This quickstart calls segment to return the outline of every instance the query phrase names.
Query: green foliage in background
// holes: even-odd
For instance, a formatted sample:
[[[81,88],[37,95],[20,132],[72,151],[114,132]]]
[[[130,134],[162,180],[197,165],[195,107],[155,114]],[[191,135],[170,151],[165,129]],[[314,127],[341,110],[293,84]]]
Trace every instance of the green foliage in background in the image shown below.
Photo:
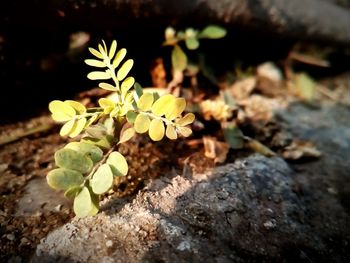
[[[188,66],[188,58],[186,54],[179,44],[179,43],[184,42],[187,49],[191,50],[195,50],[199,48],[201,39],[219,39],[225,37],[227,32],[224,28],[214,25],[210,25],[201,30],[196,30],[192,28],[188,28],[184,31],[180,31],[176,32],[174,28],[168,27],[165,31],[165,41],[162,45],[169,46],[173,46],[171,58],[173,70],[183,72]]]
[[[193,131],[187,126],[194,121],[194,114],[188,113],[182,116],[187,104],[183,98],[177,98],[170,93],[160,97],[158,94],[144,92],[141,87],[132,76],[128,76],[135,62],[131,59],[125,59],[127,52],[125,48],[117,50],[117,42],[113,41],[109,50],[104,41],[98,45],[98,49],[88,48],[94,58],[85,60],[86,64],[97,69],[87,75],[88,79],[100,81],[98,86],[102,89],[114,92],[113,96],[99,99],[99,107],[87,108],[82,104],[76,101],[70,100],[63,101],[55,100],[49,104],[49,108],[55,121],[63,123],[59,135],[74,138],[80,135],[80,141],[70,143],[55,153],[55,161],[57,168],[49,172],[47,176],[47,181],[50,187],[59,190],[64,190],[66,197],[74,199],[74,211],[78,218],[96,214],[99,210],[99,203],[100,197],[111,189],[115,177],[128,175],[128,164],[125,157],[117,150],[119,144],[127,142],[137,133],[147,133],[153,141],[159,141],[166,137],[174,141],[179,136],[189,137]],[[219,33],[209,27],[198,34],[196,33],[192,36],[190,42],[199,37],[215,38]],[[190,47],[195,47],[192,42]]]

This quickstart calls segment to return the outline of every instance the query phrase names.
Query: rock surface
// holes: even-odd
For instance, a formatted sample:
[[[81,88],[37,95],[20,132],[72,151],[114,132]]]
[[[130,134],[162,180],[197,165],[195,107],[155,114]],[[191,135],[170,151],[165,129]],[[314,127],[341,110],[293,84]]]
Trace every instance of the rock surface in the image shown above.
[[[350,132],[349,107],[325,105],[320,108],[312,109],[297,103],[279,115],[286,128],[300,138],[313,139],[323,154],[322,159],[310,163],[289,165],[280,158],[267,158],[257,154],[217,168],[208,174],[169,174],[151,182],[132,200],[112,200],[105,202],[101,213],[94,217],[73,220],[50,234],[39,244],[33,262],[232,262],[260,261],[315,262],[341,262],[350,257],[350,243],[349,188],[350,166],[348,158],[350,151]]]

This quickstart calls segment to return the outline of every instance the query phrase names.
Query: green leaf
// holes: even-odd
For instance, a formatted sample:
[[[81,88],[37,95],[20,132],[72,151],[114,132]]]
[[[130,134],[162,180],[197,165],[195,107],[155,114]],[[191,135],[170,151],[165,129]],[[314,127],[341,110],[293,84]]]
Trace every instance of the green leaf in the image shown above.
[[[89,48],[90,53],[92,54],[98,58],[103,59],[103,55],[98,51],[93,48]]]
[[[226,29],[223,28],[218,26],[210,25],[212,26],[208,26],[201,31],[199,35],[200,39],[201,38],[218,39],[223,37],[227,34]]]
[[[150,120],[148,116],[141,113],[142,114],[138,114],[135,120],[134,125],[135,131],[138,133],[144,133],[148,131],[150,124],[151,121]]]
[[[97,124],[92,126],[91,126],[86,129],[86,132],[88,135],[98,139],[100,139],[107,135],[107,130],[105,126],[100,123]]]
[[[74,125],[72,129],[69,134],[69,137],[72,138],[73,138],[79,135],[85,127],[87,121],[86,118],[81,118],[77,120],[76,120]]]
[[[178,137],[174,126],[170,124],[168,124],[166,130],[166,137],[167,137],[172,140],[176,140],[177,138]]]
[[[109,149],[115,143],[115,139],[114,137],[110,135],[107,135],[101,138],[87,137],[85,137],[82,140],[82,141],[95,145],[104,149]]]
[[[94,145],[84,142],[71,142],[63,148],[75,150],[83,155],[87,156],[92,159],[93,162],[96,163],[100,161],[103,157],[103,151],[98,147]]]
[[[102,194],[108,191],[111,186],[112,186],[113,182],[113,174],[110,165],[106,163],[102,165],[101,165],[94,174],[90,182],[91,187],[94,193],[97,194]]]
[[[92,206],[92,202],[90,193],[87,187],[83,187],[82,189],[77,195],[74,200],[73,208],[75,213],[77,217],[82,218],[87,216],[91,210]]]
[[[114,176],[125,176],[128,172],[128,165],[126,160],[124,156],[118,152],[117,151],[113,151],[109,156],[106,162],[106,163],[110,165],[112,171]]]
[[[176,120],[176,123],[181,126],[185,126],[190,124],[193,123],[194,119],[195,119],[195,115],[192,113],[188,113],[183,117],[181,118]]]
[[[172,106],[174,103],[176,98],[172,94],[168,94],[161,97],[154,103],[152,107],[152,111],[155,115],[160,116],[167,114],[172,110]]]
[[[164,136],[165,130],[163,121],[158,119],[153,119],[150,124],[149,130],[149,134],[150,138],[154,141],[160,141]]]
[[[117,91],[117,88],[114,86],[108,83],[107,83],[101,82],[103,83],[99,83],[99,87],[105,90],[113,91]]]
[[[72,187],[65,191],[64,195],[66,198],[70,198],[71,199],[75,198],[76,195],[81,191],[82,187],[80,186],[76,186]]]
[[[111,78],[111,76],[109,72],[95,71],[91,72],[87,75],[87,77],[88,79],[93,80],[106,80]]]
[[[123,59],[125,58],[127,51],[125,48],[122,48],[122,49],[118,51],[113,62],[112,66],[115,68],[117,68]]]
[[[143,92],[142,86],[140,84],[136,82],[134,86],[135,88],[136,93],[139,98],[142,96]]]
[[[55,189],[60,190],[66,190],[72,187],[76,187],[80,185],[84,182],[84,178],[82,174],[79,172],[74,170],[62,168],[56,168],[58,169],[51,170],[48,174],[46,179],[49,186]]]
[[[64,148],[57,151],[56,150],[55,157],[55,161],[57,166],[63,168],[74,170],[78,171],[84,174],[88,172],[92,169],[93,165],[91,158],[87,157],[80,153],[71,149],[66,149]]]
[[[170,104],[168,110],[165,114],[165,117],[170,120],[173,120],[181,115],[181,113],[185,110],[186,106],[186,100],[183,98],[176,98],[176,99],[172,101],[171,106]]]
[[[60,130],[60,136],[65,136],[69,134],[72,130],[75,124],[75,120],[73,119],[74,120],[70,120],[64,124]]]
[[[117,42],[118,41],[114,40],[111,45],[108,57],[110,58],[108,59],[112,59],[114,57],[116,50],[117,46]]]
[[[107,67],[105,63],[103,61],[92,59],[87,59],[84,61],[87,65],[95,67],[103,68]]]
[[[122,130],[120,135],[120,139],[118,143],[118,144],[123,143],[128,141],[135,135],[135,131],[134,128],[130,127],[131,128],[128,128],[124,130]]]
[[[125,95],[133,86],[135,82],[135,79],[133,77],[129,77],[127,78],[122,82],[121,87],[121,91],[124,96],[125,96]]]
[[[134,123],[136,118],[138,114],[136,112],[132,111],[128,111],[126,115],[127,121],[132,124]]]
[[[172,51],[172,57],[171,55],[172,62],[172,66],[174,70],[183,71],[186,69],[187,65],[187,57],[179,45],[175,45]]]
[[[185,42],[188,49],[193,50],[197,49],[199,46],[199,41],[194,37],[188,37],[190,38],[186,38]]]
[[[91,209],[88,215],[91,216],[96,215],[98,213],[99,209],[99,195],[97,195],[93,193],[91,187],[88,187],[88,190],[89,188],[92,203],[91,204]]]
[[[142,111],[149,111],[151,108],[154,101],[154,97],[152,93],[144,93],[140,98],[138,102],[137,103],[138,108]]]
[[[243,134],[241,130],[233,123],[223,123],[222,126],[225,139],[229,146],[233,149],[239,149],[243,148],[244,144]]]
[[[118,81],[122,81],[128,74],[133,66],[134,61],[132,59],[128,59],[121,67],[118,71],[117,73],[117,77]]]

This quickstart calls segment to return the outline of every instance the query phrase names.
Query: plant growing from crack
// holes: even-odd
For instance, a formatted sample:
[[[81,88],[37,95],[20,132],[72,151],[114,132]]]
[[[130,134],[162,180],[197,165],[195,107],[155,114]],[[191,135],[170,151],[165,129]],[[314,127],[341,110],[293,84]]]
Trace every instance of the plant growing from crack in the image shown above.
[[[133,77],[128,75],[134,64],[132,59],[124,60],[127,52],[125,47],[117,51],[117,42],[113,41],[109,50],[104,41],[98,45],[98,49],[89,48],[90,53],[96,58],[84,60],[87,65],[98,68],[87,75],[88,79],[101,81],[98,87],[113,92],[111,96],[99,99],[99,107],[87,108],[82,104],[76,101],[70,100],[63,101],[55,100],[49,104],[49,108],[55,121],[64,123],[60,131],[60,135],[73,138],[83,133],[80,141],[68,143],[64,148],[58,150],[55,154],[56,169],[50,171],[47,176],[48,185],[55,189],[65,191],[65,196],[74,199],[73,209],[78,218],[96,214],[99,210],[100,196],[111,189],[114,177],[128,175],[128,165],[126,159],[118,150],[119,145],[128,141],[137,133],[148,133],[150,138],[154,141],[161,141],[165,136],[173,141],[179,136],[188,137],[192,132],[188,125],[194,121],[194,113],[188,113],[182,116],[187,104],[184,98],[177,98],[171,94],[167,94],[160,97],[157,93],[144,93],[142,88]]]

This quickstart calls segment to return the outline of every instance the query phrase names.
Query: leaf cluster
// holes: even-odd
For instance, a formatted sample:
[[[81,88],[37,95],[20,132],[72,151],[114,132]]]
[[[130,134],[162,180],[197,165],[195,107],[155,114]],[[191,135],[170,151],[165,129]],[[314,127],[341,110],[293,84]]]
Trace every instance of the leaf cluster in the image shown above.
[[[55,161],[57,168],[49,172],[47,176],[47,182],[52,188],[65,191],[65,197],[74,198],[74,211],[78,217],[83,217],[96,214],[99,209],[99,200],[101,195],[109,191],[113,184],[114,176],[125,176],[128,172],[128,165],[124,156],[116,150],[119,144],[128,141],[137,133],[143,133],[147,132],[153,141],[158,141],[166,137],[173,140],[180,135],[186,137],[192,133],[191,129],[187,126],[194,121],[194,116],[191,112],[182,117],[186,107],[186,101],[182,98],[177,98],[169,93],[161,97],[157,94],[149,93],[144,93],[142,88],[132,76],[128,76],[134,64],[132,59],[125,59],[127,52],[125,48],[117,50],[117,42],[113,41],[109,50],[104,41],[98,45],[98,49],[88,48],[94,58],[85,60],[86,64],[98,69],[87,74],[88,79],[100,81],[98,87],[113,92],[113,96],[99,99],[99,107],[87,108],[82,104],[76,101],[70,100],[63,101],[55,100],[49,104],[49,108],[55,121],[64,123],[60,131],[60,135],[73,138],[83,133],[81,140],[77,142],[71,142],[55,153]]]

